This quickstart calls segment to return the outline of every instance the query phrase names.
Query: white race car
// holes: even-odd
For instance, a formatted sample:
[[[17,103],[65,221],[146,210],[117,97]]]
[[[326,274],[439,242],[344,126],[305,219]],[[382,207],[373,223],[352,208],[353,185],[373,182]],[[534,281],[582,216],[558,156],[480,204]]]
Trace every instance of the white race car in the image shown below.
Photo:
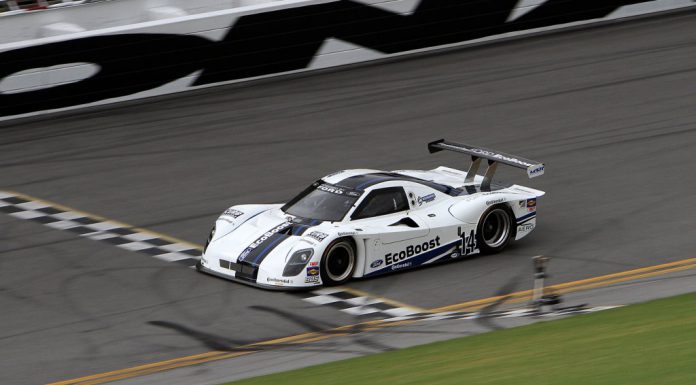
[[[340,171],[326,176],[315,182],[286,204],[242,205],[229,207],[217,220],[209,236],[197,267],[199,271],[265,288],[287,289],[340,284],[354,277],[369,277],[479,253],[495,253],[503,250],[510,241],[523,238],[535,228],[537,200],[545,192],[517,185],[499,185],[491,182],[498,163],[525,169],[530,178],[544,174],[544,167],[542,163],[474,146],[439,140],[427,145],[431,153],[446,150],[461,152],[471,156],[472,164],[467,172],[441,166],[429,171],[410,170],[384,171],[361,169]],[[476,175],[482,160],[486,160],[487,168],[483,176]]]

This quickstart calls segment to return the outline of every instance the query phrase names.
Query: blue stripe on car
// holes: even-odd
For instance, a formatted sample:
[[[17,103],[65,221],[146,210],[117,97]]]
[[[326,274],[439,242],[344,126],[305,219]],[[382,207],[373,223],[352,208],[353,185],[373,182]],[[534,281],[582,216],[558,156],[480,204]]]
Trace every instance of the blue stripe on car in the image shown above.
[[[261,251],[257,254],[252,263],[253,265],[258,266],[263,261],[270,251],[274,249],[281,242],[289,237],[285,235],[281,234],[276,234],[261,245],[268,243]],[[271,241],[268,241],[272,238],[276,238]]]
[[[408,181],[424,185],[451,196],[458,196],[463,192],[461,189],[414,177],[392,172],[377,172],[375,173],[361,174],[348,177],[334,184],[340,187],[350,188],[357,190],[363,190],[367,187],[383,182],[390,181]]]
[[[355,187],[355,189],[359,190],[363,190],[364,188],[381,182],[391,180],[388,178],[376,178],[374,179],[368,180],[362,183]]]
[[[286,238],[290,236],[283,233],[293,224],[287,222],[283,222],[272,227],[264,233],[247,247],[237,258],[237,263],[246,263],[253,266],[254,265],[258,266],[257,260],[259,260],[259,255],[263,254],[263,250],[271,243],[278,244],[274,242],[277,238]],[[258,244],[254,248],[250,247],[256,243],[265,237],[267,238]],[[268,232],[274,232],[267,236]]]
[[[296,225],[293,227],[292,234],[293,235],[299,235],[309,226],[303,225]]]
[[[520,225],[527,221],[532,219],[536,216],[536,212],[532,212],[530,213],[525,215],[519,218],[517,218],[517,225]]]
[[[313,227],[322,223],[322,221],[315,219],[311,219],[308,224],[297,234],[295,235],[304,235],[304,233],[312,227]]]

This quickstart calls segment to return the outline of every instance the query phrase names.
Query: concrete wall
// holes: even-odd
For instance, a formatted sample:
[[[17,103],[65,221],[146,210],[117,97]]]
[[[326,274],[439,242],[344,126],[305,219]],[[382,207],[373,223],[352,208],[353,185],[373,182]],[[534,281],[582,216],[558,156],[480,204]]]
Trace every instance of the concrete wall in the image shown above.
[[[692,6],[691,0],[363,0],[287,0],[144,22],[94,30],[79,31],[0,45],[0,117],[8,118],[141,98],[242,81],[372,60],[546,30]],[[127,3],[110,2],[110,6]]]

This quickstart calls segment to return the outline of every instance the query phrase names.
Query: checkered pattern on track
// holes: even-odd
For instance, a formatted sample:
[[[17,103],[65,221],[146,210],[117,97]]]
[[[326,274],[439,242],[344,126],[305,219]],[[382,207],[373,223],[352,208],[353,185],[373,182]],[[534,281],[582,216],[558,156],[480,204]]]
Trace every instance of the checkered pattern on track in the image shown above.
[[[333,307],[343,312],[354,316],[361,317],[377,318],[379,319],[396,317],[413,316],[421,313],[417,310],[405,307],[396,306],[385,302],[382,299],[358,295],[344,290],[340,288],[322,288],[303,295],[305,300],[316,305]]]
[[[381,299],[352,293],[341,288],[324,288],[301,294],[304,300],[313,304],[321,306],[328,306],[357,317],[383,320],[385,322],[413,321],[464,320],[469,320],[481,318],[509,318],[535,316],[540,317],[549,317],[591,312],[609,309],[616,306],[597,307],[575,306],[560,308],[539,313],[536,309],[528,308],[498,311],[482,312],[424,312],[409,307],[393,305]]]
[[[108,243],[126,250],[143,253],[164,261],[173,262],[187,266],[192,267],[196,264],[201,252],[195,245],[166,240],[156,234],[126,226],[119,223],[90,216],[83,213],[57,208],[46,202],[33,200],[8,192],[0,191],[0,211],[8,214],[14,217],[40,223],[55,229],[68,231],[83,237]]]
[[[384,319],[385,322],[414,321],[423,321],[454,320],[468,320],[486,318],[507,318],[530,317],[554,317],[575,314],[588,313],[611,309],[619,306],[611,306],[589,307],[584,305],[580,305],[540,312],[532,308],[526,308],[502,311],[486,312],[452,312],[424,313]]]

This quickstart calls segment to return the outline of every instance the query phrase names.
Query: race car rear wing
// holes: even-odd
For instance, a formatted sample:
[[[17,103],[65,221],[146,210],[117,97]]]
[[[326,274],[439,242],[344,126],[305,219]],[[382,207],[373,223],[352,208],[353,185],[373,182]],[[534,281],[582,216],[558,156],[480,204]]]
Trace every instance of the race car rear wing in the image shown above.
[[[481,186],[481,190],[490,190],[490,185],[498,163],[500,163],[518,168],[526,169],[528,177],[532,178],[543,175],[545,167],[543,163],[496,151],[480,147],[448,141],[441,139],[428,144],[428,149],[430,153],[446,150],[463,153],[471,155],[472,163],[469,168],[464,183],[473,183],[481,163],[481,159],[486,159],[488,164]]]

